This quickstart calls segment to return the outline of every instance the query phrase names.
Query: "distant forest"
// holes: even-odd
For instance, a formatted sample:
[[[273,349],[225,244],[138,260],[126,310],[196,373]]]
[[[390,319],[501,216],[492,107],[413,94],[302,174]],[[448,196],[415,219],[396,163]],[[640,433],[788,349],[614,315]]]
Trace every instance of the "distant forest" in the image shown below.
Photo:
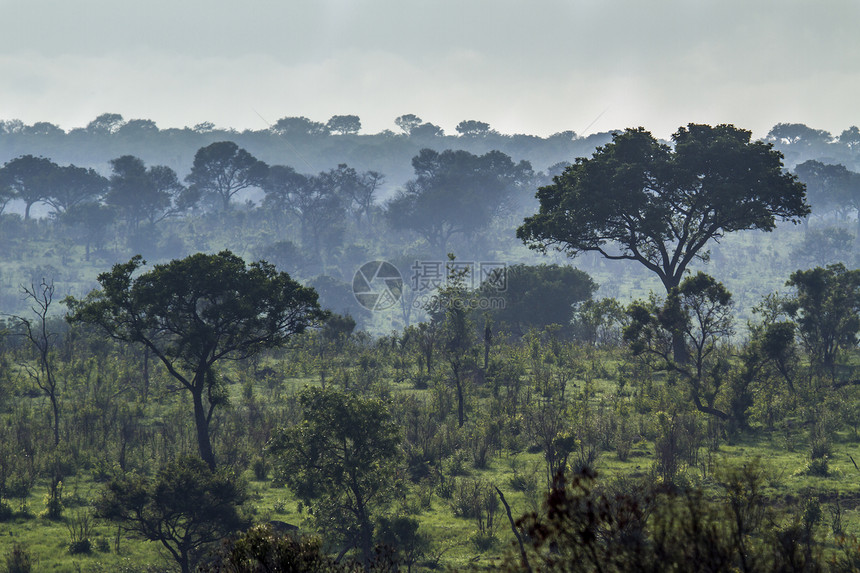
[[[0,259],[0,311],[21,311],[21,287],[53,279],[62,293],[81,297],[94,287],[97,273],[138,253],[151,264],[201,251],[231,250],[248,260],[265,259],[317,289],[326,308],[353,316],[360,326],[381,333],[422,319],[422,307],[405,292],[400,312],[383,319],[358,305],[352,291],[353,273],[365,262],[385,259],[398,267],[404,279],[414,278],[413,266],[419,261],[440,262],[452,251],[463,261],[512,264],[572,264],[590,274],[600,286],[598,296],[630,301],[656,288],[652,276],[634,264],[613,264],[591,255],[570,261],[560,254],[536,255],[516,239],[514,229],[537,208],[535,190],[548,184],[578,157],[588,157],[620,131],[582,135],[566,130],[547,137],[500,133],[483,121],[463,120],[453,135],[411,113],[393,119],[398,130],[363,135],[358,115],[337,115],[322,123],[303,117],[282,117],[266,129],[238,131],[204,122],[193,127],[161,129],[151,119],[125,119],[118,113],[104,113],[84,127],[66,131],[48,122],[0,121],[0,238],[5,243]],[[813,211],[799,235],[790,229],[758,240],[743,232],[711,245],[710,270],[748,298],[739,301],[739,318],[764,295],[781,286],[792,269],[834,262],[853,264],[860,195],[860,130],[853,125],[837,135],[801,124],[779,123],[763,139],[784,155],[784,165],[804,182]]]

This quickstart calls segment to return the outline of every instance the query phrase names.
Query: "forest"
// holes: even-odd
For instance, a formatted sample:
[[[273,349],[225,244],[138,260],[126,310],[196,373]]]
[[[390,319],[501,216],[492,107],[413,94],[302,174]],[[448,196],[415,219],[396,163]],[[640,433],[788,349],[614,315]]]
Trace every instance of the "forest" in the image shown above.
[[[410,113],[393,120],[398,130],[362,135],[358,116],[334,116],[326,122],[287,116],[258,131],[239,132],[206,123],[183,129],[159,129],[154,122],[107,113],[70,132],[48,123],[0,122],[0,511],[0,570],[18,571],[691,571],[855,571],[860,569],[860,354],[860,273],[856,241],[860,228],[860,129],[850,126],[837,135],[800,124],[779,123],[760,141],[739,126],[688,124],[665,142],[636,127],[586,135],[564,131],[548,137],[500,134],[483,121],[463,120],[452,135]]]

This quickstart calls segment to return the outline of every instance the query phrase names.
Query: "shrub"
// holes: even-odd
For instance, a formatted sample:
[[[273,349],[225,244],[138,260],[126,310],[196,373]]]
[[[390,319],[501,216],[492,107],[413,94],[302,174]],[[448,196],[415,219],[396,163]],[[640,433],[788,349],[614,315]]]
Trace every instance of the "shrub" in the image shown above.
[[[11,552],[6,555],[6,571],[9,573],[30,573],[32,570],[32,559],[30,554],[24,547],[17,543],[14,543]]]

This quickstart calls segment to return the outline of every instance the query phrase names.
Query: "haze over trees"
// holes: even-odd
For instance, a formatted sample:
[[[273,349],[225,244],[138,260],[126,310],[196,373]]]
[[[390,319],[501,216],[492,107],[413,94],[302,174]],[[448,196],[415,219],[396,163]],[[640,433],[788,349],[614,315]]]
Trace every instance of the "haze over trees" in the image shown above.
[[[358,117],[284,118],[275,126],[239,133],[204,122],[188,129],[161,129],[151,121],[104,114],[89,127],[66,132],[54,125],[0,124],[0,152],[45,158],[55,178],[25,219],[25,202],[8,183],[0,184],[0,303],[8,318],[0,323],[0,565],[36,559],[45,569],[144,572],[147,568],[214,571],[318,567],[328,570],[573,569],[588,564],[608,570],[816,570],[850,570],[857,556],[853,450],[860,441],[859,298],[855,234],[856,127],[834,136],[784,124],[759,143],[734,126],[687,126],[665,143],[640,129],[583,137],[566,130],[548,137],[500,134],[483,121],[465,120],[453,136],[411,113],[394,120],[399,133],[362,134]],[[265,177],[228,197],[203,185],[231,178],[231,162],[206,161],[191,181],[195,157],[214,146],[265,164]],[[368,310],[355,295],[356,283],[389,290],[391,308]],[[388,260],[400,274],[373,275]],[[52,299],[67,294],[68,313]]]
[[[324,317],[318,306],[316,293],[292,280],[286,272],[278,272],[267,262],[247,263],[227,250],[216,255],[199,254],[158,266],[136,278],[131,277],[144,263],[139,256],[98,276],[101,287],[82,300],[68,299],[69,321],[93,324],[115,339],[145,346],[191,395],[200,456],[212,470],[217,465],[210,441],[210,425],[216,409],[227,402],[226,390],[213,365],[223,360],[246,359],[265,349],[284,344],[288,339]]]
[[[691,124],[680,129],[673,135],[674,149],[660,143],[644,129],[629,129],[614,136],[612,142],[598,149],[590,159],[580,158],[550,185],[539,189],[540,211],[526,220],[516,233],[529,247],[543,252],[552,247],[572,257],[592,250],[607,259],[635,261],[657,275],[669,296],[678,287],[687,268],[695,260],[704,258],[706,245],[731,232],[754,229],[772,231],[779,220],[798,222],[811,212],[805,201],[805,188],[794,176],[783,171],[782,156],[768,144],[751,141],[751,132],[728,125],[715,126]],[[675,360],[685,362],[686,353],[680,334],[675,335]]]

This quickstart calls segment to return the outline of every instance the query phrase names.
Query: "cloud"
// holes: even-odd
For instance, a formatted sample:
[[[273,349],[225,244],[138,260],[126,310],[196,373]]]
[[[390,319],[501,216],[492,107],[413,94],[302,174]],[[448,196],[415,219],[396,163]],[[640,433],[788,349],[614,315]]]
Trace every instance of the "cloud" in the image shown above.
[[[858,20],[860,4],[835,0],[824,7],[799,0],[742,2],[536,0],[528,3],[511,0],[441,0],[421,4],[391,0],[251,1],[246,3],[154,0],[136,5],[103,0],[0,2],[0,6],[15,18],[0,39],[0,114],[30,122],[46,120],[66,126],[82,125],[105,110],[154,119],[161,127],[191,125],[206,120],[240,129],[262,127],[257,111],[269,120],[302,114],[322,122],[333,114],[358,113],[368,133],[394,127],[393,117],[412,112],[451,131],[461,119],[481,119],[503,132],[547,134],[568,129],[581,131],[603,112],[591,131],[644,125],[664,137],[688,121],[737,123],[762,136],[777,121],[799,121],[834,131],[858,123],[853,100],[860,87],[860,40],[844,22]]]

